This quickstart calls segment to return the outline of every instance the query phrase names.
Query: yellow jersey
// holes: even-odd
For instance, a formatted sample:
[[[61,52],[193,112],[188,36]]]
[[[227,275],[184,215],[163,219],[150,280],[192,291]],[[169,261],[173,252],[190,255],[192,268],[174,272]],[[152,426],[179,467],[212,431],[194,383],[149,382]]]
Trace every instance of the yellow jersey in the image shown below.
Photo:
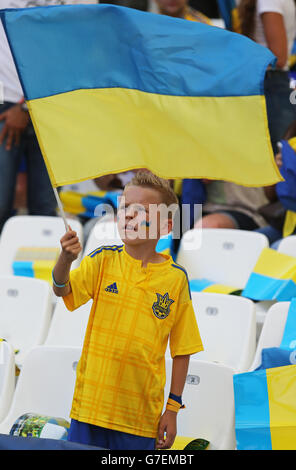
[[[172,356],[192,354],[201,351],[203,348],[192,304],[186,271],[168,255],[163,255],[164,261],[160,263],[150,263],[143,269],[141,260],[136,260],[127,253],[124,245],[118,246],[103,246],[92,252],[82,260],[81,265],[70,273],[71,293],[64,297],[65,306],[72,311],[93,298],[93,303],[85,335],[82,353],[77,369],[76,383],[71,412],[71,418],[102,427],[145,437],[157,437],[158,425],[164,403],[165,367],[165,352],[170,338],[170,351]]]

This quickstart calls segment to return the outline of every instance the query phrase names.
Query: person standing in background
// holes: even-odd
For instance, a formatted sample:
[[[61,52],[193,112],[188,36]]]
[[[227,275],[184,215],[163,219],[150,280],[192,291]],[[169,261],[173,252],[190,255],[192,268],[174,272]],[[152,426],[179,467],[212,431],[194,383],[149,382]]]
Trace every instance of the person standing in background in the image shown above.
[[[241,0],[239,4],[239,13],[241,32],[263,46],[268,47],[277,58],[276,68],[267,71],[264,84],[269,128],[274,155],[278,153],[277,143],[283,136],[286,130],[289,126],[296,118],[295,106],[291,103],[290,98],[291,93],[288,63],[296,34],[296,9],[295,0]]]
[[[25,166],[27,174],[27,198],[28,214],[33,215],[56,216],[56,202],[50,181],[27,108],[24,102],[23,92],[3,27],[0,20],[0,83],[3,90],[3,104],[0,100],[0,232],[12,212],[18,171],[23,157],[25,157]],[[1,8],[22,8],[63,4],[77,3],[77,1],[47,0],[1,0]],[[98,3],[84,0],[80,0],[80,3]]]

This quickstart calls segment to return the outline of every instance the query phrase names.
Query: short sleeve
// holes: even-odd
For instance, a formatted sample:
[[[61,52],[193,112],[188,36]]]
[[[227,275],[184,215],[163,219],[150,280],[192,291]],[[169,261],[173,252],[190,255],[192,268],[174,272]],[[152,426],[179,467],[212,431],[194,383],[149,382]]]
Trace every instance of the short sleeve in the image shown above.
[[[86,256],[82,261],[79,267],[70,272],[70,277],[69,279],[71,287],[71,293],[64,297],[63,298],[65,304],[68,310],[72,311],[84,304],[89,300],[94,297],[98,280],[100,268],[100,256],[90,257],[92,256]]]
[[[180,300],[177,307],[176,318],[170,333],[170,349],[172,358],[178,355],[194,354],[203,350],[202,340],[201,339],[195,313],[193,307],[187,279],[180,294]]]
[[[286,1],[284,0],[258,0],[258,13],[259,15],[267,12],[274,12],[278,13],[283,14],[283,1]]]

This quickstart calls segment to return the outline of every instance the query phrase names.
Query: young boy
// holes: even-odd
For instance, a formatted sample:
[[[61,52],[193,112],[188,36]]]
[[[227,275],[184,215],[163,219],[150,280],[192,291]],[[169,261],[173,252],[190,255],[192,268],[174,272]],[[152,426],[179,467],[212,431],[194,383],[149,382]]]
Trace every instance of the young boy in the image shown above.
[[[172,230],[172,213],[159,210],[173,205],[177,206],[177,199],[168,182],[148,172],[139,171],[125,188],[118,213],[118,229],[124,244],[119,246],[101,246],[83,259],[79,268],[70,271],[71,264],[82,249],[75,232],[69,230],[61,239],[62,251],[53,272],[54,293],[58,296],[62,296],[68,309],[72,311],[93,298],[93,303],[85,336],[82,354],[77,369],[77,377],[71,413],[71,426],[69,432],[69,440],[113,450],[150,450],[171,448],[176,435],[176,416],[182,405],[181,397],[187,373],[190,355],[203,349],[192,305],[186,271],[169,256],[157,253],[155,249],[160,236]],[[173,362],[171,388],[165,412],[161,415],[163,407],[165,378],[165,353],[169,337]]]

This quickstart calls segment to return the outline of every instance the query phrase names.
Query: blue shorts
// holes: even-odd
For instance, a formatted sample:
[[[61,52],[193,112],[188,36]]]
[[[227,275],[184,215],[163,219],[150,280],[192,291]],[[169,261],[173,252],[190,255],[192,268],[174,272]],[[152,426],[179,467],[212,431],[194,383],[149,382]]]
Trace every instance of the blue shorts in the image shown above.
[[[155,438],[148,438],[109,429],[71,419],[71,423],[67,440],[70,441],[98,447],[109,450],[155,450]]]

